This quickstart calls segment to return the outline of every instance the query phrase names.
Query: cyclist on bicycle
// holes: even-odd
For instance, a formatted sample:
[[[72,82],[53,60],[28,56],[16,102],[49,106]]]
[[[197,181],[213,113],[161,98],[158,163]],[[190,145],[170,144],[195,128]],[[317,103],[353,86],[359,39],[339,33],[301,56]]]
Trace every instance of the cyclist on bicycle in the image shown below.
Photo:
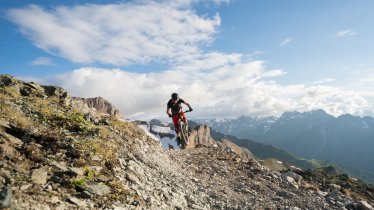
[[[170,118],[171,117],[172,117],[175,128],[175,129],[177,136],[177,142],[179,146],[180,144],[179,130],[178,126],[179,114],[182,114],[183,116],[184,121],[188,131],[188,123],[185,115],[183,111],[182,110],[182,103],[183,103],[188,106],[190,112],[191,111],[193,110],[190,105],[190,104],[185,101],[179,97],[177,93],[173,93],[171,96],[171,98],[168,102],[167,104],[167,108],[166,112]]]

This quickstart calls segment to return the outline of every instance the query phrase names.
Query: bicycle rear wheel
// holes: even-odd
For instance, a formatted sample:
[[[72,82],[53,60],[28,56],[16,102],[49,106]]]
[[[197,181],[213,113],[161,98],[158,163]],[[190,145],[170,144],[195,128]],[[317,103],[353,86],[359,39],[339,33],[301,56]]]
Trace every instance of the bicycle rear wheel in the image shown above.
[[[181,145],[183,149],[187,146],[188,142],[188,132],[186,128],[186,125],[182,120],[179,124],[179,128],[181,141]]]

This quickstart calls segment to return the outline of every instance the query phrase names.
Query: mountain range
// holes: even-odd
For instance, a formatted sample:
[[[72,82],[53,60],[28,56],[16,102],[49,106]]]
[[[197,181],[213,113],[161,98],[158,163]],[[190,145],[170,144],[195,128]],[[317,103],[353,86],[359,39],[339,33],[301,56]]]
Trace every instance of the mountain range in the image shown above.
[[[242,139],[250,139],[262,143],[271,145],[289,152],[297,156],[313,160],[315,159],[338,165],[351,174],[368,181],[374,182],[374,154],[372,151],[374,147],[374,118],[370,117],[360,117],[347,114],[336,117],[328,114],[322,109],[306,112],[286,112],[278,118],[274,117],[257,118],[242,116],[236,119],[201,119],[196,121],[200,123],[207,123],[214,129],[225,134],[235,136]]]

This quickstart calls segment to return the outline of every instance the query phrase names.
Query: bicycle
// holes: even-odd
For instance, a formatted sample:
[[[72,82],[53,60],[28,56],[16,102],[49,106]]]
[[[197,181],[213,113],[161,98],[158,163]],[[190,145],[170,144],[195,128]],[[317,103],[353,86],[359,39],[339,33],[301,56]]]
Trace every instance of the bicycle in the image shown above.
[[[178,116],[178,127],[180,135],[181,147],[183,149],[185,149],[188,143],[189,134],[188,133],[187,127],[184,121],[184,118],[183,113],[192,112],[188,110],[185,111],[183,111],[177,114]],[[175,116],[174,114],[173,116]]]

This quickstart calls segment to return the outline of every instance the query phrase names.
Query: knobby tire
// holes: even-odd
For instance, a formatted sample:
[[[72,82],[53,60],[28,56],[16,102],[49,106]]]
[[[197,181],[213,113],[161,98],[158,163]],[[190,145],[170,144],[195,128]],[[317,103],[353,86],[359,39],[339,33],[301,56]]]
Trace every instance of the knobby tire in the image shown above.
[[[181,146],[183,150],[187,145],[188,139],[188,132],[187,132],[185,123],[182,120],[179,124],[179,128],[181,141]]]

